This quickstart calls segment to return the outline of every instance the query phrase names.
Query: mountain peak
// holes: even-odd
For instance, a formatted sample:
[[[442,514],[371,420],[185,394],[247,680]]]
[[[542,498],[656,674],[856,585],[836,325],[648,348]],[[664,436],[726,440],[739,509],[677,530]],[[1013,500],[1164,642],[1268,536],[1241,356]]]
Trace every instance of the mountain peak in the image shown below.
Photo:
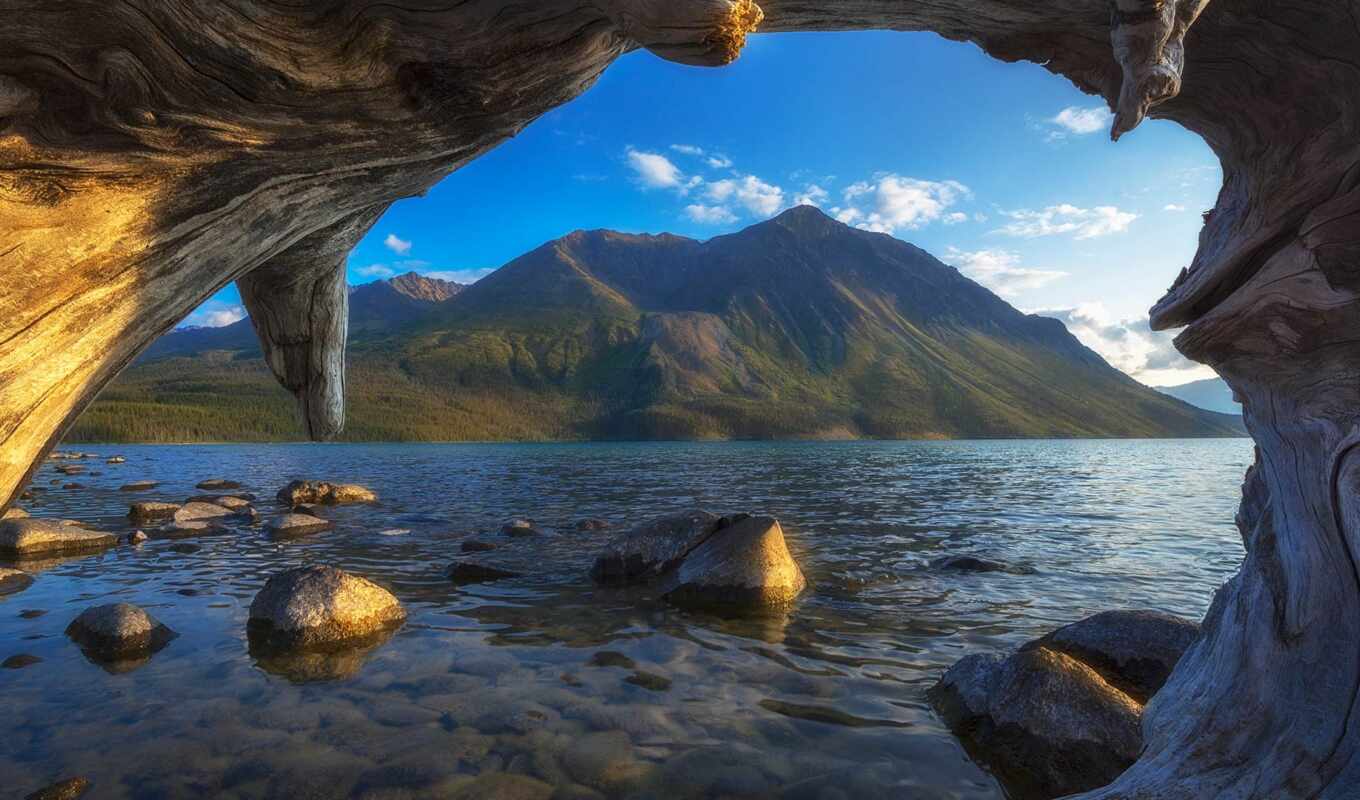
[[[430,277],[412,271],[388,280],[389,285],[398,292],[414,299],[430,302],[441,302],[461,292],[466,287],[458,283]]]
[[[802,204],[790,208],[763,223],[759,223],[750,227],[759,228],[773,226],[785,229],[797,235],[808,235],[821,236],[851,230],[848,226],[829,216],[819,208],[812,205]]]

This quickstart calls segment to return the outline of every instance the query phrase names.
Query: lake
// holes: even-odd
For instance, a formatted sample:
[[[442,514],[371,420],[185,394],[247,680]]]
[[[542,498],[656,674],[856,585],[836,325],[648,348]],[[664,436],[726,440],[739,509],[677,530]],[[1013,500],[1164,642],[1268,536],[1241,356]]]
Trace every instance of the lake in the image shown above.
[[[72,774],[93,780],[92,798],[597,797],[1002,798],[997,782],[974,765],[929,708],[923,693],[964,654],[1008,648],[1100,610],[1146,607],[1198,618],[1244,554],[1233,520],[1251,440],[1211,440],[485,445],[345,445],[79,446],[102,457],[79,462],[97,473],[65,478],[45,464],[31,485],[47,490],[25,506],[36,515],[87,520],[125,534],[132,500],[185,500],[200,480],[223,477],[244,483],[266,520],[280,511],[272,495],[292,478],[361,482],[380,494],[380,505],[335,508],[336,530],[282,544],[251,527],[44,564],[33,587],[0,599],[0,659],[26,652],[42,663],[1,673],[0,785],[19,796]],[[586,573],[610,532],[577,532],[577,519],[608,519],[615,531],[654,516],[696,505],[720,512],[763,512],[778,517],[812,587],[786,616],[739,622],[672,610],[644,590],[596,590]],[[411,613],[403,629],[379,647],[302,665],[255,662],[245,641],[248,604],[271,574],[309,561],[334,564],[390,587]],[[141,667],[114,675],[87,660],[62,631],[87,606],[118,601],[140,604],[180,635]],[[465,538],[497,544],[477,559],[524,574],[519,579],[455,588],[443,574]],[[1033,568],[1033,574],[954,574],[931,569],[929,561],[951,553],[979,555]],[[508,517],[531,517],[547,535],[512,539],[496,532]],[[130,494],[116,488],[137,478],[161,481],[153,491]]]

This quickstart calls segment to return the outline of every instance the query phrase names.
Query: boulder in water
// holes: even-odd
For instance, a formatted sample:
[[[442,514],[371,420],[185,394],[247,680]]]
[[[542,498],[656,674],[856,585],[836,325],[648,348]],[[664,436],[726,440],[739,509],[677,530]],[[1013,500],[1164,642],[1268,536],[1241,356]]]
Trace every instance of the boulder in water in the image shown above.
[[[377,495],[365,487],[355,484],[338,484],[322,481],[298,480],[290,483],[278,492],[277,497],[280,502],[291,506],[303,503],[315,503],[327,505],[334,505],[364,503],[373,503],[377,501]]]
[[[249,516],[250,508],[248,504],[234,509],[212,503],[198,502],[190,502],[176,510],[173,515],[174,521],[180,525],[190,522],[219,521],[232,517]]]
[[[76,475],[86,472],[86,467],[79,465],[61,465],[53,468],[58,472],[68,476],[72,475]]]
[[[284,539],[300,537],[317,533],[331,529],[333,525],[330,521],[304,514],[292,513],[282,516],[268,525],[266,529],[270,536],[275,539]]]
[[[128,515],[129,519],[135,523],[142,523],[173,518],[180,507],[178,504],[161,502],[139,502],[131,504]]]
[[[9,519],[0,523],[0,555],[17,558],[97,551],[116,545],[117,537],[111,534],[90,531],[48,520],[32,518]]]
[[[0,516],[0,521],[14,519],[22,519],[29,518],[30,514],[23,509],[15,507],[5,510]]]
[[[930,692],[932,703],[973,756],[989,766],[1014,797],[1059,797],[1108,785],[1135,761],[1141,749],[1141,705],[1103,679],[1095,670],[1068,656],[1042,646],[1005,657],[983,653],[966,657],[953,666]]]
[[[664,577],[660,587],[666,599],[677,605],[725,613],[777,609],[789,606],[806,587],[805,577],[789,551],[780,524],[772,516],[749,517],[742,515],[733,522],[724,517],[715,531],[685,556],[678,566]]]
[[[1044,647],[1073,657],[1100,673],[1106,680],[1141,703],[1145,703],[1163,686],[1182,655],[1199,636],[1199,625],[1189,620],[1160,612],[1144,610],[1114,610],[1101,613],[1061,628],[1027,645],[1025,649]]]
[[[121,464],[126,462],[126,458],[121,456],[113,456],[106,459],[106,464]]]
[[[89,656],[100,661],[116,661],[144,658],[164,647],[177,635],[135,604],[117,603],[92,607],[80,614],[66,629],[66,634],[83,648]]]
[[[0,596],[12,594],[22,591],[32,585],[34,579],[25,572],[16,569],[0,567]]]
[[[146,480],[141,480],[122,485],[119,490],[126,492],[132,492],[147,491],[153,489],[160,484],[156,481]]]
[[[447,574],[454,583],[463,584],[487,582],[509,578],[519,577],[519,573],[473,562],[455,562],[448,567]]]
[[[575,530],[583,532],[593,532],[605,530],[610,527],[610,523],[602,519],[594,518],[587,518],[576,521],[575,525]]]
[[[143,543],[148,540],[147,534],[141,530],[137,530],[128,535],[128,543],[132,545],[138,545]]]
[[[500,529],[502,534],[512,537],[522,537],[538,535],[539,531],[535,527],[531,520],[515,518],[506,522]]]
[[[234,481],[223,479],[211,479],[200,482],[196,484],[196,488],[206,491],[226,491],[241,488],[241,484]]]
[[[312,565],[289,570],[271,577],[251,604],[248,628],[253,644],[270,647],[299,648],[323,647],[358,642],[400,626],[407,615],[392,593],[370,581],[330,566]]]
[[[485,552],[495,550],[496,546],[494,544],[473,540],[467,540],[461,543],[460,550],[463,552]]]
[[[598,583],[609,585],[625,585],[645,582],[653,579],[679,564],[686,555],[710,536],[718,526],[720,517],[703,510],[695,509],[648,521],[612,539],[592,567],[591,576]]]
[[[1003,562],[987,558],[969,555],[951,555],[938,558],[931,562],[931,567],[937,570],[971,573],[981,573],[1002,572],[1016,574],[1033,574],[1034,570],[1028,567],[1016,566]]]

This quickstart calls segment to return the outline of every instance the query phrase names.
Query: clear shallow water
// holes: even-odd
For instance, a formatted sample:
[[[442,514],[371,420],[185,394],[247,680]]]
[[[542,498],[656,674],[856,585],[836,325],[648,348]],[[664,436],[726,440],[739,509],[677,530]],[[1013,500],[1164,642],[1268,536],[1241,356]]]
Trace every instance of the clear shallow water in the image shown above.
[[[1199,618],[1216,587],[1235,571],[1243,551],[1232,521],[1252,443],[1241,440],[488,445],[81,446],[85,452],[126,455],[128,463],[79,462],[101,474],[61,477],[45,466],[32,485],[48,490],[27,507],[37,515],[90,520],[124,533],[130,500],[184,500],[201,480],[221,476],[243,482],[268,520],[275,490],[294,477],[362,482],[380,493],[381,506],[335,509],[336,530],[295,542],[272,543],[253,527],[44,565],[31,589],[0,599],[0,658],[27,652],[44,660],[21,670],[0,670],[0,786],[18,796],[71,774],[91,778],[93,798],[228,797],[578,797],[1001,798],[999,786],[971,762],[930,711],[923,694],[945,668],[967,652],[1006,648],[1102,609],[1143,606]],[[607,533],[576,533],[575,520],[599,516],[619,527],[696,504],[718,511],[768,512],[778,517],[813,586],[788,616],[742,623],[677,612],[641,592],[595,590],[585,574]],[[400,633],[369,652],[304,664],[255,663],[244,634],[249,602],[271,573],[306,562],[332,563],[388,585],[411,613]],[[181,635],[142,667],[116,676],[89,662],[62,630],[90,604],[140,603]],[[962,552],[1034,567],[1035,574],[944,575],[927,567],[931,559]],[[521,579],[457,588],[443,577],[448,562],[469,558],[523,572]],[[549,534],[512,540],[495,531],[510,516],[531,517]],[[163,482],[153,491],[129,495],[116,487],[142,477]],[[467,537],[498,544],[492,553],[460,554]],[[78,491],[47,484],[54,477],[86,484]]]

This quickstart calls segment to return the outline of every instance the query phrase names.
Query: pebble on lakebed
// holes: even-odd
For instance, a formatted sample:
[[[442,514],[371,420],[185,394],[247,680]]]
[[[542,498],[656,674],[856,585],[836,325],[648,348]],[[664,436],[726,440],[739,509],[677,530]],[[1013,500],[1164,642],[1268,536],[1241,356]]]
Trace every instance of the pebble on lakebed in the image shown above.
[[[89,657],[98,661],[114,662],[144,658],[160,650],[178,635],[138,606],[124,603],[117,603],[92,607],[81,613],[66,629],[67,636],[80,645]]]
[[[33,518],[22,518],[0,521],[0,556],[18,558],[96,551],[117,545],[116,535],[90,531],[49,520]]]
[[[304,649],[350,643],[362,644],[363,640],[398,627],[405,621],[406,613],[395,596],[379,585],[331,566],[311,565],[282,572],[270,578],[251,603],[248,627],[253,646]]]
[[[337,484],[324,481],[296,480],[291,482],[277,493],[277,498],[281,503],[292,506],[309,503],[328,505],[375,503],[378,499],[376,494],[365,487],[355,484]]]

